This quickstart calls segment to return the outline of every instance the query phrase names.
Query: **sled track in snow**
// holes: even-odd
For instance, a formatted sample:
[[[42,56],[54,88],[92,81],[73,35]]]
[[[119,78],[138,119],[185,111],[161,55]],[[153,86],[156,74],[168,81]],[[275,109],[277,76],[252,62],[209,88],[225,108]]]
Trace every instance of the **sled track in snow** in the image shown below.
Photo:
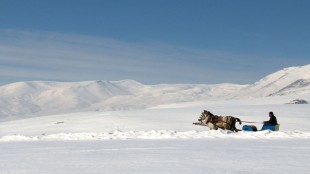
[[[75,140],[115,140],[138,139],[211,139],[215,138],[232,139],[280,139],[295,138],[310,139],[310,132],[295,131],[281,132],[280,131],[274,132],[269,130],[256,132],[247,132],[245,131],[235,132],[220,130],[198,131],[187,131],[181,132],[168,130],[138,131],[124,131],[116,130],[111,132],[91,133],[67,133],[47,134],[43,134],[39,136],[10,135],[4,136],[0,138],[0,142],[25,141],[52,141]]]

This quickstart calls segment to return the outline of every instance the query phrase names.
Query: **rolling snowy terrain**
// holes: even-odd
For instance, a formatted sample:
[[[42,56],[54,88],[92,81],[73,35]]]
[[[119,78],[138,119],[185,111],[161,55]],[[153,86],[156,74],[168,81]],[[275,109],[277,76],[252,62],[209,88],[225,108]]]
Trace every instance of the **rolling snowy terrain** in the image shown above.
[[[227,84],[217,84],[213,85],[203,84],[175,84],[145,85],[132,80],[116,81],[93,81],[69,83],[57,82],[21,82],[7,85],[0,87],[0,154],[0,173],[16,173],[20,174],[29,173],[73,173],[77,174],[94,173],[267,173],[295,173],[304,174],[309,173],[310,146],[310,109],[309,104],[285,104],[297,98],[310,102],[310,65],[299,67],[290,67],[267,76],[256,83],[247,85]],[[277,132],[268,131],[250,132],[241,131],[236,133],[228,131],[218,130],[209,131],[206,127],[193,125],[197,120],[200,114],[205,109],[217,115],[231,115],[239,118],[243,121],[258,122],[245,124],[254,124],[260,129],[264,120],[268,120],[268,112],[273,111],[277,117],[281,130]],[[243,125],[236,125],[240,130]]]
[[[270,75],[251,85],[223,84],[207,85],[209,84],[172,84],[150,85],[144,85],[138,82],[132,80],[114,81],[97,81],[75,82],[42,82],[38,81],[28,82],[21,82],[10,84],[0,87],[0,119],[13,119],[25,116],[59,114],[86,111],[100,111],[144,109],[160,105],[197,101],[211,101],[216,100],[220,101],[232,99],[269,97],[268,101],[273,99],[269,96],[284,96],[282,103],[287,103],[297,98],[310,99],[310,64],[302,67],[292,67],[281,70]]]

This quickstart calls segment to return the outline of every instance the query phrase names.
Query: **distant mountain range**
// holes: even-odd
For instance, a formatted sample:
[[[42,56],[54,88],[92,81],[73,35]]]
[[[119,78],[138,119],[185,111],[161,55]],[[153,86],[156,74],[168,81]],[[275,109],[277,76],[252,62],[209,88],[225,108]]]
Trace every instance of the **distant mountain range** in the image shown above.
[[[50,82],[42,81],[20,82],[5,85],[0,87],[0,116],[5,117],[17,115],[35,115],[66,113],[81,111],[116,110],[139,109],[165,104],[196,101],[203,100],[219,100],[236,99],[250,97],[295,96],[299,95],[310,94],[310,63],[309,65],[298,67],[292,67],[284,69],[269,75],[253,84],[248,85],[228,84],[230,83],[209,85],[210,84],[171,84],[145,85],[133,80],[111,81],[95,81],[73,82]]]

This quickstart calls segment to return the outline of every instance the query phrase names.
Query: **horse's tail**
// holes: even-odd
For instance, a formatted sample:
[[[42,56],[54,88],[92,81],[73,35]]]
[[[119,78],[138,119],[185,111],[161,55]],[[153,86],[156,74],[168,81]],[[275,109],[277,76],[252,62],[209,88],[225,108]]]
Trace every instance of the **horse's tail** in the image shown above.
[[[238,121],[241,126],[242,122],[239,118],[238,118],[234,117],[236,121]]]

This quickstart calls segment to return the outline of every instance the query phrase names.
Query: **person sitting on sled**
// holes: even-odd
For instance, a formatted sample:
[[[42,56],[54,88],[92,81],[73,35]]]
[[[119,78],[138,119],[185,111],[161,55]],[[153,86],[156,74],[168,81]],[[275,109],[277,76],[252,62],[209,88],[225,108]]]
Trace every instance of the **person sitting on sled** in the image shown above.
[[[277,122],[277,118],[274,116],[273,112],[269,112],[269,117],[270,117],[269,121],[265,121],[263,122],[265,126],[266,125],[277,125],[278,123]]]

